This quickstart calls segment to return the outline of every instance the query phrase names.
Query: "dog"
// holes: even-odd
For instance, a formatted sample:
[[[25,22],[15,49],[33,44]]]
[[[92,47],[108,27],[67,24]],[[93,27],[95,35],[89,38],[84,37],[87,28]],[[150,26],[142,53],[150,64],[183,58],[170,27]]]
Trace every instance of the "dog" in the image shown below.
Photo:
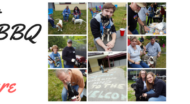
[[[61,19],[57,19],[55,20],[59,20],[57,24],[56,25],[56,26],[58,30],[58,31],[62,31],[62,24],[63,24]]]
[[[109,42],[109,37],[111,34],[111,30],[106,28],[106,26],[108,26],[110,22],[109,19],[108,14],[107,16],[103,16],[101,13],[101,21],[104,31],[102,37],[102,41],[105,39],[103,38],[107,36],[107,42]]]
[[[152,56],[151,55],[147,61],[149,67],[154,68],[155,67],[154,64],[154,60]]]
[[[107,73],[108,71],[109,70],[105,70],[103,71]]]
[[[75,19],[73,16],[72,21],[75,23],[73,24],[80,23],[81,26],[82,22],[83,22],[87,23],[82,19]]]

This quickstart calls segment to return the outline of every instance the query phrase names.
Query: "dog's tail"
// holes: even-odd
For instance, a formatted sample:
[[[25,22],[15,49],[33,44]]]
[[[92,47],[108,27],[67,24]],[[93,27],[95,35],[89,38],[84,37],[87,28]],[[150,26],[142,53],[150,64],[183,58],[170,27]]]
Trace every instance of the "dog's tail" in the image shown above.
[[[87,23],[86,22],[86,21],[83,20],[83,22]]]

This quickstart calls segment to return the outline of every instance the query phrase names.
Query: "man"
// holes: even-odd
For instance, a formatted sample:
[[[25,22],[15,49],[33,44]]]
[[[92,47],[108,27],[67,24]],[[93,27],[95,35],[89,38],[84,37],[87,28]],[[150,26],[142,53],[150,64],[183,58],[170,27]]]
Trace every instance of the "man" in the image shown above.
[[[138,13],[140,19],[144,24],[145,26],[146,24],[146,14],[148,17],[148,11],[146,7],[147,5],[148,4],[144,3],[145,7],[142,7]],[[139,22],[138,25],[139,23],[139,28],[140,34],[145,34],[144,28],[143,25],[142,26]]]
[[[64,21],[64,22],[67,21],[68,23],[68,19],[71,12],[70,11],[69,7],[67,6],[66,5],[66,9],[64,9],[62,13]]]
[[[63,49],[62,54],[62,58],[64,61],[64,68],[74,68],[74,66],[76,58],[75,50],[72,46],[72,40],[70,39],[68,39],[67,44],[67,46]]]
[[[111,3],[105,3],[102,8],[102,12],[99,13],[92,19],[90,23],[91,29],[92,34],[93,34],[95,42],[97,42],[98,45],[102,47],[105,51],[112,51],[110,50],[114,47],[116,39],[116,32],[115,27],[113,23],[112,18],[111,18],[113,14],[116,9],[116,7]],[[109,23],[108,27],[105,28],[109,28],[111,30],[111,34],[112,40],[110,41],[105,45],[101,39],[102,33],[101,35],[101,31],[104,31],[101,20],[101,13],[104,16],[108,16],[109,18],[110,23]]]
[[[161,52],[161,48],[159,44],[156,42],[155,41],[155,37],[151,37],[151,42],[149,42],[146,46],[146,50],[149,52],[146,54],[144,51],[144,55],[145,53],[146,55],[144,56],[144,60],[148,60],[149,57],[152,56],[154,60],[154,66],[156,66],[156,61],[158,57],[160,57]]]
[[[154,9],[154,16],[156,12],[157,10],[157,8],[158,6],[156,2],[153,7]]]
[[[84,83],[83,76],[80,70],[74,69],[73,70],[69,69],[62,69],[60,70],[56,70],[56,76],[62,81],[64,86],[62,91],[62,95],[60,96],[62,96],[62,100],[65,101],[67,100],[67,94],[68,92],[67,83],[71,83],[71,85],[79,94],[77,97],[76,101],[81,101],[81,99],[83,96],[83,90],[85,85]]]
[[[56,28],[55,23],[54,25],[54,21],[48,14],[48,22],[51,24],[52,28]]]
[[[145,31],[149,31],[150,29],[146,26],[145,25],[140,19],[138,15],[139,10],[140,12],[141,7],[145,7],[143,3],[138,3],[132,2],[128,7],[128,34],[138,34],[138,31],[136,29],[137,25],[137,21],[141,26],[142,24],[142,28],[143,26]]]

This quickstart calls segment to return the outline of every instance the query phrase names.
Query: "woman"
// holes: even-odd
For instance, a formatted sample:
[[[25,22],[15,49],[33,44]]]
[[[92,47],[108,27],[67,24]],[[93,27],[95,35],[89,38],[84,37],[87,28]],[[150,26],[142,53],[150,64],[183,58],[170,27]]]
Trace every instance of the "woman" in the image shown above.
[[[49,56],[48,59],[49,61],[48,62],[50,66],[50,68],[62,68],[62,65],[60,55],[58,52],[58,46],[57,45],[53,45],[52,48],[52,52]]]
[[[148,98],[148,101],[166,101],[166,84],[163,80],[156,78],[154,73],[150,72],[148,72],[147,75],[146,79],[147,78],[146,84],[147,88],[142,92],[146,92],[147,93],[143,93],[142,96]]]
[[[100,66],[103,74],[104,72],[103,65],[101,63],[101,66]]]
[[[154,8],[152,3],[148,9],[148,15],[149,13],[148,18],[147,25],[149,25],[149,19],[151,24],[152,22],[152,21],[154,14]]]
[[[73,11],[73,16],[74,14],[75,19],[79,19],[79,18],[81,14],[81,13],[80,9],[76,6]]]
[[[143,89],[144,91],[146,88],[146,78],[147,72],[145,70],[141,70],[139,73],[139,77],[136,81],[137,86],[137,90],[135,91],[136,101],[146,101],[148,100],[143,97],[142,96]]]
[[[145,53],[145,50],[144,48],[142,53],[141,48],[138,44],[137,46],[137,40],[136,36],[130,36],[130,39],[131,43],[128,47],[128,56],[129,58],[128,59],[130,67],[135,68],[149,68],[149,67],[145,62],[141,61],[140,57],[143,53]]]
[[[65,6],[67,7],[63,10],[62,14],[64,19],[64,23],[66,20],[68,23],[68,19],[70,14],[70,10],[68,6]]]

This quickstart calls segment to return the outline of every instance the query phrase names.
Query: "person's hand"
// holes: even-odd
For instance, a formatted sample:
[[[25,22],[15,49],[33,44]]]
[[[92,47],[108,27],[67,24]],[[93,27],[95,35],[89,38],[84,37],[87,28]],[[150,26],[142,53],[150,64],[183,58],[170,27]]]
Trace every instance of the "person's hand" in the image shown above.
[[[139,65],[141,63],[139,62],[135,62],[135,64]]]
[[[147,97],[147,94],[145,93],[142,94],[143,97]]]
[[[158,54],[157,57],[160,57],[160,54]]]
[[[76,99],[76,101],[81,101],[81,98],[79,94]]]
[[[104,51],[113,51],[108,47],[103,48],[106,50]]]
[[[144,50],[144,55],[146,55],[146,52]]]
[[[144,26],[144,30],[146,31],[150,31],[150,29],[146,26]]]
[[[71,59],[71,62],[75,62],[75,59]]]
[[[52,64],[54,62],[52,61],[48,61]]]
[[[111,49],[112,48],[114,47],[115,43],[115,41],[113,40],[109,42],[106,44],[107,47]]]

